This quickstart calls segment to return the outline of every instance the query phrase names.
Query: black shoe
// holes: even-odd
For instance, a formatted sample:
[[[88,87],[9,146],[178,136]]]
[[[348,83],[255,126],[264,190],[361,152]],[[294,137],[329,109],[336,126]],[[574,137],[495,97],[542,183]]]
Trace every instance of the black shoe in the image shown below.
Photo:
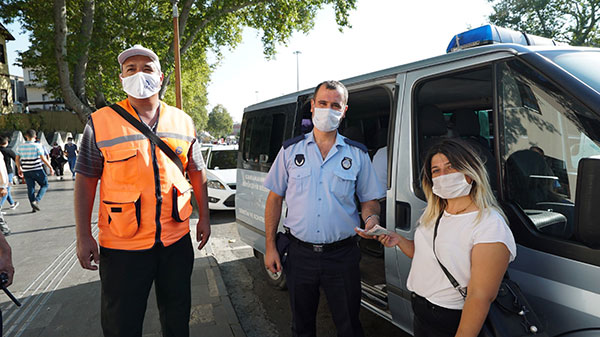
[[[32,203],[31,201],[31,206],[34,212],[39,211],[40,211],[40,209],[39,205],[37,201],[33,201]]]

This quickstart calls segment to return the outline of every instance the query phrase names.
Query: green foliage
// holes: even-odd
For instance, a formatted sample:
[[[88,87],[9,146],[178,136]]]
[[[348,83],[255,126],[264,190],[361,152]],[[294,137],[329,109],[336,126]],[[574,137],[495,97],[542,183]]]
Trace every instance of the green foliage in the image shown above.
[[[182,93],[182,110],[189,114],[192,118],[195,124],[196,130],[204,130],[207,124],[208,116],[206,105],[208,104],[207,93],[207,85],[211,70],[204,58],[200,59],[193,59],[186,57],[182,63],[182,77],[181,81]],[[168,105],[176,106],[175,93],[175,87],[173,84],[165,94],[164,100]]]
[[[44,110],[28,114],[12,114],[0,115],[0,133],[9,134],[14,131],[17,130],[24,132],[29,129],[44,131],[47,134],[57,131],[66,131],[78,133],[83,132],[84,125],[75,114],[69,111],[48,111]]]
[[[191,79],[183,88],[185,107],[194,118],[200,128],[203,124],[205,112],[199,107],[206,104],[206,87],[212,65],[205,59],[208,51],[216,53],[218,63],[222,48],[234,49],[240,41],[244,27],[251,27],[261,31],[265,56],[272,57],[278,44],[285,44],[294,31],[308,32],[313,26],[316,13],[326,5],[333,6],[336,14],[335,19],[340,27],[349,26],[347,19],[350,11],[356,7],[357,0],[179,0],[182,64],[190,69],[184,69],[185,78]],[[90,41],[83,39],[84,16],[82,12],[89,0],[68,0],[66,4],[67,44],[67,60],[70,71],[70,86],[74,83],[73,75],[83,55],[90,55],[84,70],[85,93],[77,96],[84,105],[93,106],[92,102],[116,102],[125,97],[120,85],[117,57],[121,51],[135,44],[141,44],[155,51],[161,60],[162,69],[166,76],[165,85],[170,85],[170,75],[174,69],[173,44],[172,1],[162,0],[110,0],[94,1],[93,29]],[[55,43],[54,3],[48,0],[0,0],[0,18],[9,24],[17,19],[25,30],[31,33],[31,48],[20,55],[19,62],[25,67],[32,68],[37,78],[57,97],[63,96],[59,81]]]
[[[233,120],[232,118],[224,106],[218,103],[211,111],[208,116],[208,120],[206,129],[212,136],[220,138],[227,136],[231,134],[233,130]]]
[[[550,38],[576,46],[600,46],[600,0],[487,0],[493,4],[494,13],[489,16],[489,20],[494,24]]]

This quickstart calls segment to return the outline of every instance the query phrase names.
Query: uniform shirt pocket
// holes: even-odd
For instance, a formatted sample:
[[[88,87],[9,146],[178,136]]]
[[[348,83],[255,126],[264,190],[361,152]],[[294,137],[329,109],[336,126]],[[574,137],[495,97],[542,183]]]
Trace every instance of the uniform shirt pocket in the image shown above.
[[[309,186],[309,178],[311,174],[311,169],[307,167],[305,168],[295,168],[290,170],[289,172],[288,191],[292,193],[303,193],[304,191],[308,191]]]
[[[355,196],[355,188],[357,177],[355,173],[350,171],[333,170],[333,180],[331,184],[331,192],[335,195],[338,200],[351,199]]]

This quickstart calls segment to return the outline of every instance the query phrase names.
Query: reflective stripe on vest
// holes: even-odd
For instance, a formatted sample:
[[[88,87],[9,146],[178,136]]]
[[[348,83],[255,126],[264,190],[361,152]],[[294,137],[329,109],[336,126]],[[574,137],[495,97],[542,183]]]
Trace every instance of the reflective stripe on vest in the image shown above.
[[[148,249],[159,243],[168,246],[178,240],[189,232],[189,217],[192,211],[191,198],[191,186],[179,169],[159,148],[154,146],[144,135],[108,106],[95,112],[91,116],[95,131],[96,143],[104,157],[104,166],[100,182],[100,202],[98,222],[99,230],[99,242],[102,247],[125,250],[139,250]],[[188,153],[195,136],[194,126],[190,117],[182,111],[161,102],[158,122],[155,133],[177,153],[186,169],[188,162]],[[139,118],[127,99],[117,103],[134,116]]]

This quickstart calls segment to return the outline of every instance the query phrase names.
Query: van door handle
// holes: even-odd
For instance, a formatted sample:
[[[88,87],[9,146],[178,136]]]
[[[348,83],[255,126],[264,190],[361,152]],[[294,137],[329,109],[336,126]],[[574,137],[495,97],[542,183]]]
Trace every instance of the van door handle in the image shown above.
[[[410,220],[411,208],[410,204],[405,202],[400,201],[396,201],[395,206],[395,218],[396,222],[395,227],[402,230],[409,230],[411,222]]]

